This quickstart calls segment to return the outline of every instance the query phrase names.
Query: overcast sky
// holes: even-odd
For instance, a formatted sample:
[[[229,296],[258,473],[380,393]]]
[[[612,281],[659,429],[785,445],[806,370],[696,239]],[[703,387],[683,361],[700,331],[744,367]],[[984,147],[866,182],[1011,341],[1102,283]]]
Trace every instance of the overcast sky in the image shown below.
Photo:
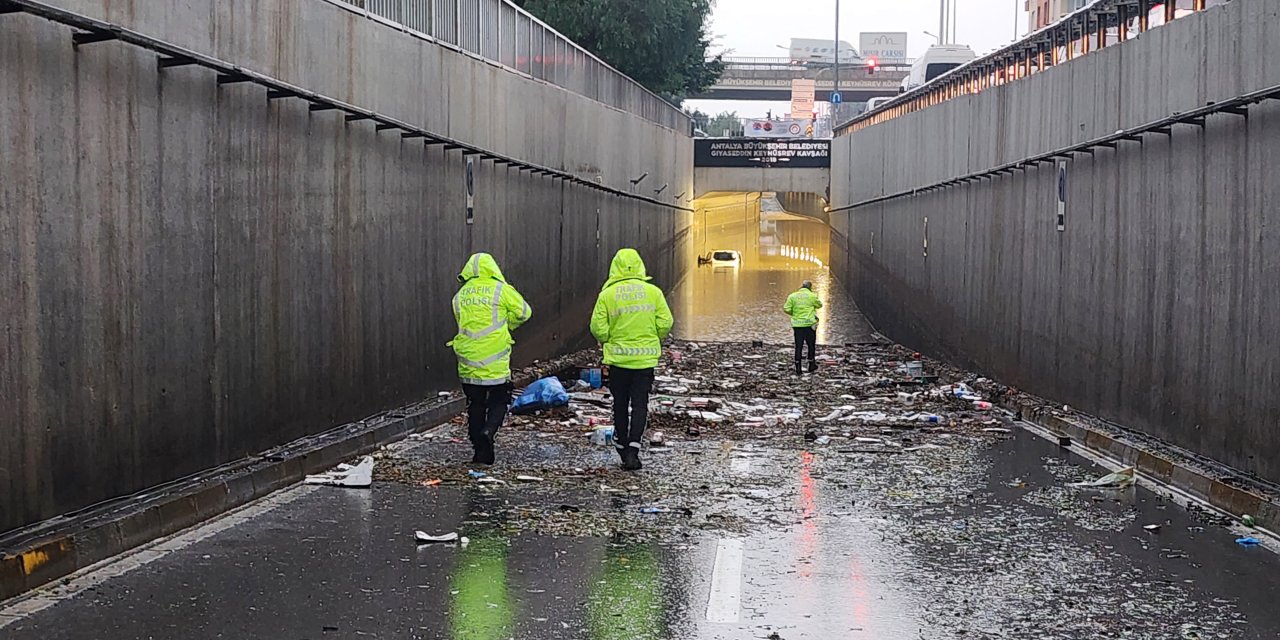
[[[787,46],[791,38],[834,38],[834,17],[836,0],[717,0],[710,29],[715,38],[715,52],[725,51],[734,56],[787,56],[777,45]],[[866,31],[890,31],[909,32],[908,51],[912,57],[919,56],[935,40],[922,32],[938,32],[940,0],[841,0],[840,32],[842,40],[858,47],[858,33]],[[970,45],[980,56],[1014,40],[1014,17],[1016,12],[1018,33],[1026,33],[1026,16],[1023,10],[1024,0],[957,0],[957,43]],[[768,108],[780,113],[789,110],[788,103],[689,100],[685,104],[713,114],[727,110],[736,111],[743,116],[762,116]]]

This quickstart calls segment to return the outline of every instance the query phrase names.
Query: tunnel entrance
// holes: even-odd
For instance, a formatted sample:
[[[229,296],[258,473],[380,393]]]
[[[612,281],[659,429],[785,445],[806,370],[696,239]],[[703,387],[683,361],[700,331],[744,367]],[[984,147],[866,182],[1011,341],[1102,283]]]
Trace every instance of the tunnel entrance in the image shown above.
[[[829,271],[831,230],[818,211],[803,213],[786,209],[778,192],[713,192],[695,200],[692,252],[687,258],[689,274],[673,293],[671,304],[677,318],[676,337],[692,340],[791,343],[792,335],[789,319],[781,310],[786,297],[809,279],[824,303],[818,330],[820,344],[837,344],[866,341],[872,330]]]

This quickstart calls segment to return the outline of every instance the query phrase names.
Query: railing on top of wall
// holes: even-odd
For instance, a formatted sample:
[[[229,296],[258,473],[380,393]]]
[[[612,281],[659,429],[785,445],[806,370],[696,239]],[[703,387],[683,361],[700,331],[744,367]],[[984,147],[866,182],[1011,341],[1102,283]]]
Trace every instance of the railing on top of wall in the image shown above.
[[[507,0],[328,0],[375,15],[408,31],[448,44],[533,77],[552,83],[571,91],[681,132],[689,131],[691,127],[689,117],[678,108],[612,67]]]
[[[836,135],[843,135],[962,96],[974,94],[1024,78],[1106,47],[1126,41],[1133,36],[1190,14],[1230,2],[1225,0],[1095,0],[1088,5],[1011,45],[955,69],[921,86],[903,94],[873,111],[862,114],[836,128]]]

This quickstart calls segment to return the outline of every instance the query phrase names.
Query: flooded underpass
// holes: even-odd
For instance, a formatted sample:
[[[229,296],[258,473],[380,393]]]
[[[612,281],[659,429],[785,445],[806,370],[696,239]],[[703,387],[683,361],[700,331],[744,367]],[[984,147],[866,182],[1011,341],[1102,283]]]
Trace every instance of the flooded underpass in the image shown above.
[[[689,259],[697,266],[675,290],[669,301],[678,320],[675,331],[677,337],[698,340],[790,343],[792,337],[789,320],[780,310],[788,295],[809,279],[824,305],[817,328],[819,344],[839,344],[872,340],[872,331],[845,291],[832,280],[829,269],[830,227],[816,219],[784,211],[773,193],[712,194],[697,201],[693,247],[703,260]],[[705,261],[719,252],[733,252],[737,261]]]
[[[759,214],[759,200],[746,196],[737,216],[700,236],[699,253],[739,252],[739,265],[702,265],[670,299],[680,328],[657,373],[650,435],[643,472],[622,473],[610,448],[593,445],[586,435],[610,419],[604,390],[577,389],[569,407],[511,419],[499,436],[499,464],[474,470],[461,419],[386,448],[376,455],[371,489],[299,486],[0,609],[0,636],[14,640],[104,638],[377,638],[662,640],[997,638],[1270,639],[1280,635],[1280,563],[1271,549],[1236,544],[1246,532],[1219,515],[1181,506],[1162,490],[1119,482],[1112,488],[1078,487],[1113,471],[1032,432],[985,402],[1013,393],[996,382],[922,358],[897,345],[881,343],[825,270],[824,228],[818,222]],[[806,278],[824,299],[819,372],[798,378],[791,374],[790,331],[781,301]],[[415,535],[457,535],[466,540],[421,545]]]

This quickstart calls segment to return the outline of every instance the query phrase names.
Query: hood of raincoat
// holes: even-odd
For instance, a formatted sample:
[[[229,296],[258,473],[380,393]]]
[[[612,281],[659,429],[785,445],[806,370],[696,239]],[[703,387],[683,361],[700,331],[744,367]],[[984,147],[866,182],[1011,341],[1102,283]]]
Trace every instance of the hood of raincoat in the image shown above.
[[[629,248],[625,248],[618,251],[611,263],[609,277],[604,286],[606,288],[624,280],[636,279],[648,281],[652,279],[647,274],[642,258],[636,250]]]
[[[504,276],[494,258],[489,253],[475,253],[467,260],[458,277],[459,282],[465,282],[477,278],[490,278],[505,282]]]

